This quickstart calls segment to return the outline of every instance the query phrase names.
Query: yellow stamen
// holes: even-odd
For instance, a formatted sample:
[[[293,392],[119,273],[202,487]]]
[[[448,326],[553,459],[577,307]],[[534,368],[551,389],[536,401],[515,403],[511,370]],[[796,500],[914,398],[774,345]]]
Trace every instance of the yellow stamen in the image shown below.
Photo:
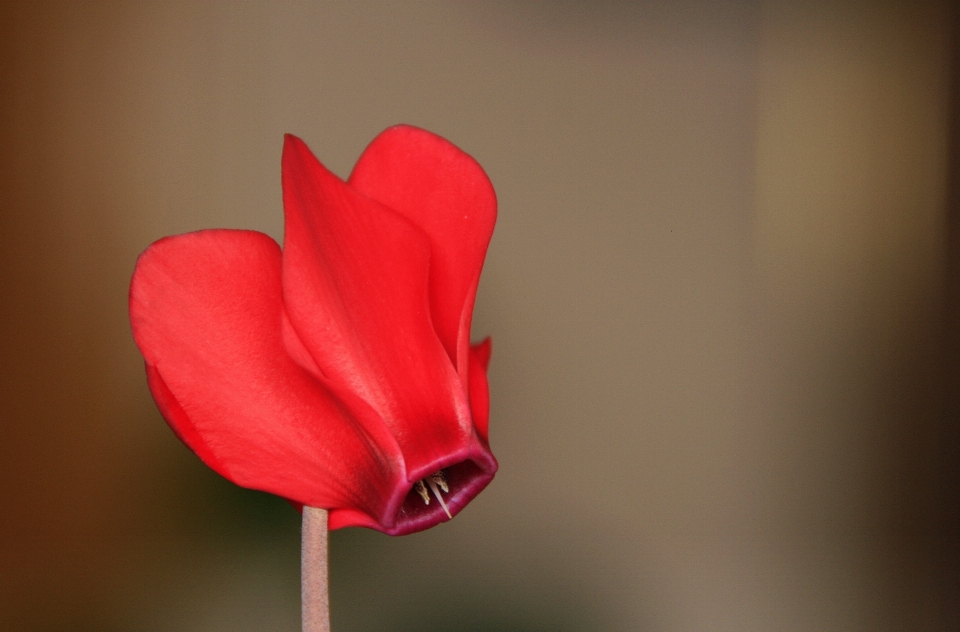
[[[448,507],[441,496],[441,490],[446,493],[449,493],[449,487],[442,470],[440,470],[424,479],[418,480],[414,486],[414,488],[423,500],[426,506],[430,504],[430,495],[426,488],[427,484],[441,505],[449,519],[453,519]]]
[[[449,494],[449,488],[446,480],[442,470],[440,470],[430,476],[430,480],[437,484],[442,491]]]
[[[414,487],[423,500],[426,505],[430,505],[430,496],[427,490],[423,480],[418,480]]]

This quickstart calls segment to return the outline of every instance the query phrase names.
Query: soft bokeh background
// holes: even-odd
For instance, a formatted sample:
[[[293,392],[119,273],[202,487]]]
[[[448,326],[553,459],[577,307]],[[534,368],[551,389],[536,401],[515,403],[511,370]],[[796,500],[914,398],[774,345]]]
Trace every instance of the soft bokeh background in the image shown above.
[[[960,232],[955,150],[954,11],[947,2],[682,1],[664,2],[1,2],[0,19],[0,629],[19,631],[297,631],[299,516],[281,500],[236,488],[205,469],[168,431],[151,401],[127,322],[126,291],[137,253],[160,236],[210,227],[245,227],[281,236],[279,160],[283,132],[301,135],[328,166],[344,177],[367,142],[391,123],[411,122],[447,137],[480,160],[499,191],[500,217],[478,298],[475,335],[493,335],[491,438],[502,468],[493,484],[452,523],[398,540],[360,529],[332,535],[333,622],[335,631],[871,631],[959,629]]]

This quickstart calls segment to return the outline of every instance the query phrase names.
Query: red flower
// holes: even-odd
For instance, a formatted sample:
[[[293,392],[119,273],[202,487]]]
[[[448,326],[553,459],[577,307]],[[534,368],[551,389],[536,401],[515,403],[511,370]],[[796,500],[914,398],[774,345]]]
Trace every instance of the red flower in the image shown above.
[[[365,526],[396,535],[425,529],[457,513],[489,483],[498,467],[487,442],[489,340],[471,347],[469,341],[472,312],[481,268],[496,216],[496,196],[480,165],[452,144],[420,129],[400,125],[385,131],[364,151],[346,184],[321,165],[301,140],[287,135],[282,160],[285,231],[283,252],[269,236],[252,231],[210,230],[160,239],[139,257],[129,293],[134,337],[145,359],[149,386],[160,410],[176,434],[210,467],[241,486],[275,493],[296,503],[330,509],[330,527]]]

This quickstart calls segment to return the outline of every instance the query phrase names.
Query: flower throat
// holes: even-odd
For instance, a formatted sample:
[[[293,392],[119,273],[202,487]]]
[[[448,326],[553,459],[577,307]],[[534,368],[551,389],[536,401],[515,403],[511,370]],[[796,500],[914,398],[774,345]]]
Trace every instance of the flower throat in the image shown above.
[[[452,516],[444,500],[441,495],[441,490],[445,493],[449,493],[449,487],[442,469],[424,479],[421,479],[416,482],[414,488],[423,500],[426,506],[431,503],[430,494],[427,489],[428,486],[442,507],[448,517],[452,520]]]

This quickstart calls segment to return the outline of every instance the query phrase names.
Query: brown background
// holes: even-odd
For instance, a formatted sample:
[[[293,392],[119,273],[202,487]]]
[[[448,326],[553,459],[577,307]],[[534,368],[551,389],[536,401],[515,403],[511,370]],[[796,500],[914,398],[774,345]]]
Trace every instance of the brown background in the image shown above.
[[[158,237],[208,227],[245,227],[281,236],[279,160],[283,132],[299,134],[332,170],[344,176],[366,143],[391,123],[414,123],[447,137],[480,160],[499,191],[500,217],[478,298],[475,335],[493,335],[491,439],[502,468],[492,486],[452,523],[398,540],[360,529],[335,533],[331,542],[334,630],[672,631],[931,630],[960,629],[957,556],[960,381],[960,231],[955,163],[954,12],[946,2],[717,2],[328,2],[0,2],[0,629],[32,631],[238,631],[298,629],[298,515],[283,502],[224,483],[176,441],[153,407],[126,319],[126,292],[136,255]]]

